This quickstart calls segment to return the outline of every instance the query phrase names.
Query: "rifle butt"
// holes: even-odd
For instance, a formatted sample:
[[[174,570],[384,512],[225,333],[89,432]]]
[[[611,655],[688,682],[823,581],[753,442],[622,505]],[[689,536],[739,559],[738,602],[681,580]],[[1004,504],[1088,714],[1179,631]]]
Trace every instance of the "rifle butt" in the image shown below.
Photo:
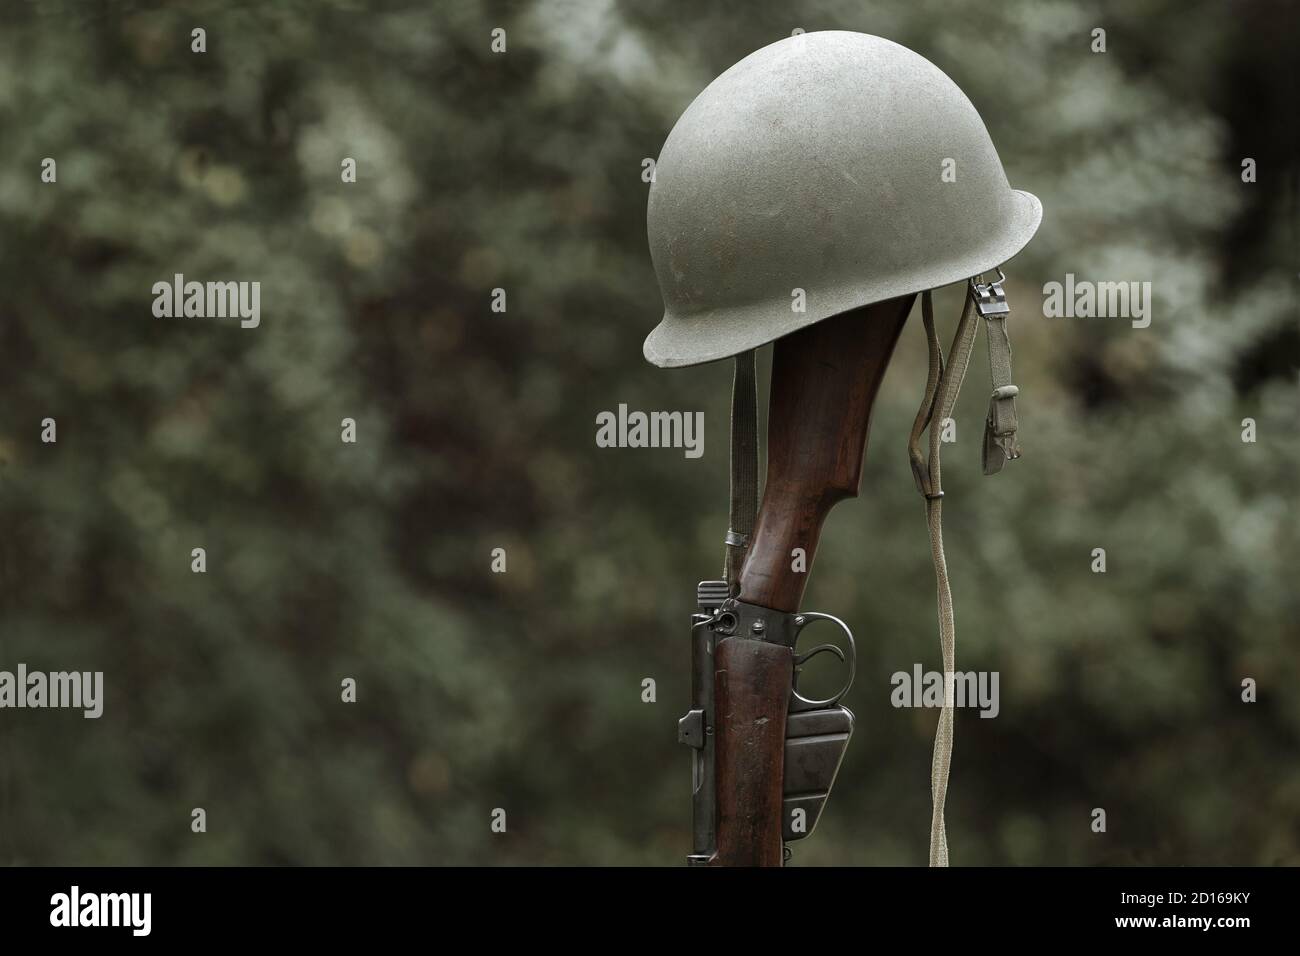
[[[799,608],[826,516],[835,504],[858,493],[872,406],[895,346],[916,296],[909,295],[836,316],[779,340],[774,347],[769,420],[767,477],[757,524],[741,574],[741,601],[793,613]],[[801,549],[805,563],[802,569],[792,567],[794,549]]]

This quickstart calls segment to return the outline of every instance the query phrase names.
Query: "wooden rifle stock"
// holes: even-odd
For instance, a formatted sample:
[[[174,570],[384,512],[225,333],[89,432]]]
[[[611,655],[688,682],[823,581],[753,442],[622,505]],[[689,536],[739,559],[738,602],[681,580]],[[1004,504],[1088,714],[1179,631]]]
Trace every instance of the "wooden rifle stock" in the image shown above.
[[[757,522],[741,573],[739,601],[785,612],[798,611],[825,518],[836,502],[857,495],[872,405],[915,296],[910,295],[832,317],[778,340],[774,347],[769,416],[767,478]],[[715,654],[717,837],[714,865],[779,866],[783,864],[783,772],[786,724],[793,669],[792,649],[740,635],[719,641]],[[806,571],[793,571],[795,548],[804,549]]]

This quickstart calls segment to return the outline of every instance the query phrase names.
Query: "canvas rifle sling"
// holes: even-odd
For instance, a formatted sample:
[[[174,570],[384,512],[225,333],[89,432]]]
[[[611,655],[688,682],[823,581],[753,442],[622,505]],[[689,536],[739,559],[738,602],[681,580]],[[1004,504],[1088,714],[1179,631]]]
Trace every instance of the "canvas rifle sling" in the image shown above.
[[[748,350],[735,356],[730,429],[730,508],[723,576],[733,597],[738,594],[740,573],[746,551],[755,525],[758,502],[758,422],[755,350]]]

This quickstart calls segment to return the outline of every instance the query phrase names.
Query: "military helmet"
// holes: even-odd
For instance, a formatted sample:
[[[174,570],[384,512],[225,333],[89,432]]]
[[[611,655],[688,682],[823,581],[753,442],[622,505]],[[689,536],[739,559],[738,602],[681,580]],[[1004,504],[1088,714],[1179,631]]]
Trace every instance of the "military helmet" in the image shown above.
[[[952,80],[924,57],[890,40],[855,32],[825,31],[788,37],[750,54],[714,80],[685,110],[663,145],[649,192],[647,218],[650,250],[665,304],[663,320],[644,341],[644,357],[660,367],[686,366],[732,356],[844,311],[977,276],[1010,259],[1030,240],[1041,220],[1041,205],[1034,195],[1011,188],[980,114]]]

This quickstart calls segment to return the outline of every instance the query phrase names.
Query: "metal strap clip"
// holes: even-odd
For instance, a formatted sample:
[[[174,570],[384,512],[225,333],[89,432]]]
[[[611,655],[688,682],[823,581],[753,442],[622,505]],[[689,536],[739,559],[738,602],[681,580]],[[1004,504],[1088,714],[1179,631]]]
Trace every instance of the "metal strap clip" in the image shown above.
[[[970,285],[978,313],[982,316],[999,315],[1009,314],[1010,310],[1003,287],[1006,278],[999,266],[995,270],[998,278],[986,284],[979,281],[984,277],[983,273],[970,279]]]

